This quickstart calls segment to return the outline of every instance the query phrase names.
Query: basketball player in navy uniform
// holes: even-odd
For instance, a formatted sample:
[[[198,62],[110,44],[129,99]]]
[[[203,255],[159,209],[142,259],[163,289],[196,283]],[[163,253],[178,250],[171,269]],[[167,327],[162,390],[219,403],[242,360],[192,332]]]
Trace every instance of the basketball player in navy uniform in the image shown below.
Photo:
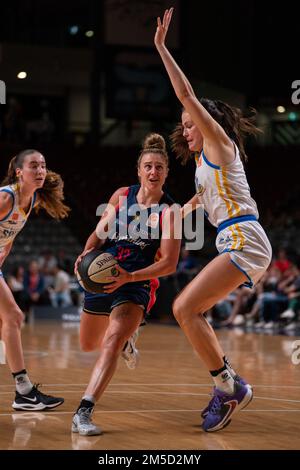
[[[112,196],[109,202],[115,209],[116,231],[107,237],[101,235],[103,227],[107,225],[108,215],[104,214],[97,228],[88,239],[84,251],[77,260],[75,270],[83,255],[93,248],[99,248],[115,257],[120,267],[118,277],[112,277],[103,294],[93,294],[86,292],[80,328],[80,347],[85,351],[99,350],[99,356],[95,365],[88,385],[76,412],[73,417],[72,431],[84,435],[101,435],[101,429],[92,422],[91,418],[95,403],[99,400],[109,383],[116,369],[118,359],[126,343],[134,334],[155,301],[155,291],[158,286],[157,278],[175,272],[178,261],[181,241],[175,232],[174,214],[170,208],[174,201],[162,190],[168,173],[168,158],[164,138],[157,134],[151,134],[146,137],[137,165],[140,184],[118,189]],[[140,236],[130,233],[130,226],[134,233],[135,223]],[[140,208],[140,212],[133,213],[132,209],[136,205]],[[124,225],[129,226],[124,235]],[[147,221],[142,225],[142,219]],[[151,230],[156,236],[150,234]]]
[[[219,253],[185,288],[174,301],[173,310],[175,316],[191,344],[210,372],[215,385],[212,398],[201,414],[204,419],[202,426],[205,431],[210,432],[221,430],[229,424],[235,413],[249,404],[253,395],[251,386],[232,369],[212,328],[203,314],[243,283],[250,288],[259,281],[270,264],[272,253],[271,245],[262,227],[259,223],[257,206],[251,196],[242,161],[246,157],[244,147],[244,136],[255,135],[258,131],[251,121],[243,116],[240,110],[218,100],[197,99],[190,83],[171,55],[164,42],[173,13],[172,9],[166,10],[162,21],[158,18],[154,42],[163,62],[175,92],[184,109],[181,117],[182,121],[178,127],[178,134],[173,135],[173,149],[186,160],[196,155],[196,169],[195,178],[197,195],[188,203],[194,204],[197,200],[204,205],[204,209],[210,222],[217,228],[216,246]]]
[[[36,150],[24,150],[14,157],[10,162],[7,175],[0,188],[0,268],[11,249],[15,238],[25,225],[33,208],[38,209],[43,208],[52,218],[59,219],[67,216],[69,209],[63,202],[63,182],[59,175],[46,169],[46,164],[44,156]],[[8,364],[16,383],[16,394],[12,407],[17,410],[38,411],[45,409],[57,407],[63,403],[65,399],[48,396],[42,393],[31,383],[25,367],[21,339],[21,327],[24,315],[16,303],[0,269],[0,319],[2,325],[1,337],[5,344],[6,354]]]

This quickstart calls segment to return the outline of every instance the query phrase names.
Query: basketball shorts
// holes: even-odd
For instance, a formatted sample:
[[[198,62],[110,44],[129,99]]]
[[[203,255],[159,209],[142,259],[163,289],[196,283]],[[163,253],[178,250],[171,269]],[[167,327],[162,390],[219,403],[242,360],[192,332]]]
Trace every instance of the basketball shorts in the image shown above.
[[[144,314],[148,314],[156,301],[156,291],[159,286],[159,281],[155,279],[146,283],[142,282],[125,284],[112,293],[108,294],[92,294],[85,291],[84,300],[83,311],[87,313],[96,315],[98,314],[109,315],[114,308],[122,304],[131,302],[142,307]]]
[[[234,224],[227,227],[220,231],[216,239],[216,246],[219,254],[229,252],[232,263],[243,272],[248,280],[243,285],[251,288],[259,281],[267,269],[272,259],[272,249],[269,241],[267,235],[258,221],[246,221]]]

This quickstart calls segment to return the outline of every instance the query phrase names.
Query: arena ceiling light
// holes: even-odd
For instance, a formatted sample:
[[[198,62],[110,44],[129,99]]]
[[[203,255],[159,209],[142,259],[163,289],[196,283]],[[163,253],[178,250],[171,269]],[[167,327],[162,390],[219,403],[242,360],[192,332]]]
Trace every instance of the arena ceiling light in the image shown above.
[[[286,110],[284,106],[278,106],[277,108],[277,112],[280,113],[284,113]]]
[[[79,26],[77,25],[73,25],[69,27],[69,33],[72,35],[76,35],[79,31]]]
[[[17,74],[17,78],[20,79],[25,79],[27,77],[27,73],[25,71],[21,71]]]

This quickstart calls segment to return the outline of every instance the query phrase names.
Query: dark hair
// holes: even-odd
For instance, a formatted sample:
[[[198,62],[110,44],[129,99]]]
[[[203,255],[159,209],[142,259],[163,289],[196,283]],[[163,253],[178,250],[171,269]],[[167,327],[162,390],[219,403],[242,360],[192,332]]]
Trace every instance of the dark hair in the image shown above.
[[[169,158],[167,153],[165,139],[159,134],[153,133],[149,133],[145,138],[143,142],[143,147],[141,151],[138,159],[137,166],[139,168],[143,155],[149,153],[156,153],[162,155],[165,161],[167,166],[169,165]]]
[[[38,198],[37,206],[35,208],[37,213],[41,207],[52,217],[56,219],[65,218],[71,209],[63,203],[64,198],[63,189],[64,184],[60,175],[47,169],[46,177],[42,188],[37,190]],[[18,179],[16,175],[16,168],[22,168],[26,157],[34,153],[41,153],[33,149],[28,149],[21,152],[11,159],[6,176],[1,185],[10,185],[18,182]]]
[[[34,153],[41,153],[34,149],[28,149],[18,153],[16,156],[11,159],[9,165],[6,177],[5,178],[2,183],[2,185],[13,184],[17,182],[16,169],[18,168],[22,168],[26,157]]]
[[[248,117],[244,117],[242,111],[238,108],[231,106],[224,102],[219,100],[212,100],[204,98],[200,98],[200,103],[224,130],[230,139],[231,139],[236,143],[243,161],[247,161],[247,156],[244,147],[244,141],[247,135],[256,135],[262,132],[254,123],[256,119],[256,109],[251,108],[252,115]],[[187,142],[183,135],[183,126],[179,122],[170,137],[171,139],[171,148],[175,153],[177,158],[181,159],[181,162],[184,166],[190,158],[192,158],[194,153],[189,150]],[[185,108],[181,111],[184,112]]]

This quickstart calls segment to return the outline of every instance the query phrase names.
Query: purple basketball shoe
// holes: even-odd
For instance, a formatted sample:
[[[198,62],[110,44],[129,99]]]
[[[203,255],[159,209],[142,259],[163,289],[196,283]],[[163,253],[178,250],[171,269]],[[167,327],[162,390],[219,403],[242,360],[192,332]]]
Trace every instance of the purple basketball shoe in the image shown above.
[[[246,386],[250,389],[252,390],[252,386],[246,382],[243,378],[238,375],[237,374],[234,378],[234,379],[236,382]],[[201,413],[201,417],[204,419],[208,413],[209,411],[209,409],[214,398],[212,398],[207,406],[203,409]]]
[[[207,432],[212,432],[220,430],[227,426],[230,422],[233,415],[238,411],[246,407],[252,399],[253,395],[252,389],[235,381],[235,389],[233,394],[229,394],[216,388],[214,390],[214,394],[210,404],[209,410],[202,424],[203,429]]]

